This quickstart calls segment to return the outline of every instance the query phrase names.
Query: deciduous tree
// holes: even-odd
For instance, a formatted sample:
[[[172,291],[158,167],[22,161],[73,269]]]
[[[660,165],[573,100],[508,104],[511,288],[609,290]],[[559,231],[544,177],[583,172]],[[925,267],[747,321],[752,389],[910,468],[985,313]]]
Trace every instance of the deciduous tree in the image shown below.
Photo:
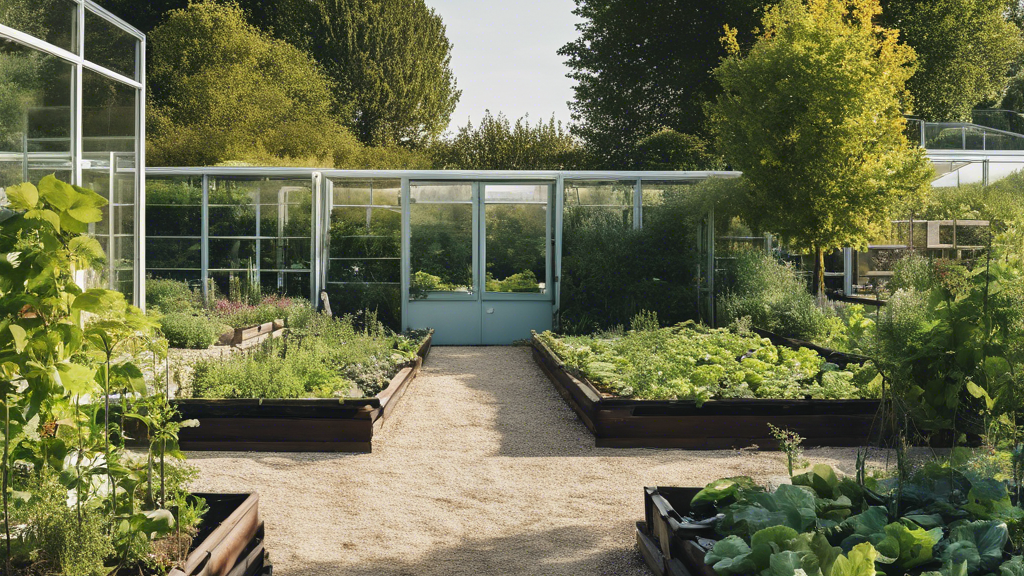
[[[604,169],[638,169],[637,144],[644,138],[666,127],[684,134],[705,137],[703,104],[714,98],[719,89],[709,73],[726,53],[718,41],[725,23],[741,30],[740,41],[749,41],[764,0],[731,0],[727,2],[709,2],[702,0],[650,0],[639,5],[631,0],[577,0],[575,14],[584,20],[578,27],[581,36],[559,50],[571,70],[569,77],[575,81],[575,100],[570,103],[575,123],[573,132],[585,141],[594,167]]]
[[[898,42],[895,30],[874,27],[872,21],[880,11],[878,0],[785,0],[765,13],[760,37],[749,51],[741,50],[731,29],[724,38],[730,54],[713,73],[724,89],[711,111],[716,144],[735,168],[742,170],[750,185],[743,211],[745,219],[756,228],[778,234],[800,249],[816,250],[818,290],[823,290],[823,251],[848,246],[861,247],[886,224],[896,208],[921,199],[928,187],[931,168],[921,149],[912,146],[904,135],[906,121],[902,115],[909,100],[905,84],[914,72],[914,50]]]
[[[914,113],[932,121],[970,121],[972,109],[980,103],[998,101],[1009,80],[1008,73],[1022,52],[1021,30],[1007,18],[1011,4],[1006,0],[884,0],[882,4],[881,25],[899,30],[901,40],[913,48],[918,56],[918,71],[906,84],[914,98]]]

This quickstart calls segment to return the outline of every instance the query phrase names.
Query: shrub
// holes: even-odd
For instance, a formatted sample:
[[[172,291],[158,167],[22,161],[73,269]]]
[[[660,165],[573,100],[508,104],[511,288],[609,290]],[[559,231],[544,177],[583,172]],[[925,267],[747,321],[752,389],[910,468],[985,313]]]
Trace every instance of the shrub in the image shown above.
[[[160,321],[162,331],[170,346],[177,348],[202,349],[210,347],[218,338],[221,333],[220,324],[203,316],[184,313],[172,313],[162,317]]]
[[[886,285],[887,292],[894,293],[902,289],[906,290],[910,289],[921,291],[929,290],[934,282],[932,262],[927,258],[918,254],[908,254],[896,261],[893,267],[893,275]]]
[[[758,251],[750,251],[739,254],[736,264],[736,282],[730,292],[720,300],[720,321],[727,323],[749,316],[753,326],[776,333],[782,336],[814,341],[826,336],[829,329],[828,317],[835,316],[831,311],[818,306],[816,298],[807,291],[806,282],[798,274],[793,266],[778,261],[772,255]]]
[[[170,279],[146,278],[146,298],[147,306],[159,309],[162,313],[185,312],[199,309],[203,306],[201,293],[191,289],[187,283]]]
[[[303,315],[307,313],[302,309],[311,309],[311,305],[305,300],[274,296],[263,297],[258,305],[252,305],[242,302],[221,299],[215,302],[211,314],[224,323],[234,328],[243,328],[262,324],[279,319],[287,321],[292,314]]]

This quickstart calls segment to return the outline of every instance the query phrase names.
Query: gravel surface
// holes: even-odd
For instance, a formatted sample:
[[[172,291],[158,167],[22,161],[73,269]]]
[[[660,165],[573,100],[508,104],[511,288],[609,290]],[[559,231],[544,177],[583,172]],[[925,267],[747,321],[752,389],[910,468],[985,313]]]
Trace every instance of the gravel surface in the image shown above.
[[[561,575],[650,575],[635,548],[635,522],[643,518],[642,488],[647,485],[702,485],[717,478],[743,474],[776,484],[785,479],[784,458],[779,452],[695,451],[594,448],[594,439],[531,359],[529,347],[435,348],[423,369],[375,440],[373,454],[188,453],[189,461],[202,471],[196,490],[236,492],[258,490],[267,531],[267,546],[278,575],[447,575],[514,574]],[[814,449],[804,453],[810,461],[828,463],[848,474],[854,473],[855,449]]]

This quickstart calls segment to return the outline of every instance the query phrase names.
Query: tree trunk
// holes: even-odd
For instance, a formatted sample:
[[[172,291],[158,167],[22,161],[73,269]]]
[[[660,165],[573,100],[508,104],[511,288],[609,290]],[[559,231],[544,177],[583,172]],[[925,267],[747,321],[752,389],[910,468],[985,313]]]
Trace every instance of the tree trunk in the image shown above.
[[[822,248],[819,246],[815,248],[815,274],[815,290],[817,298],[820,300],[824,299],[825,295],[824,268],[824,253]]]

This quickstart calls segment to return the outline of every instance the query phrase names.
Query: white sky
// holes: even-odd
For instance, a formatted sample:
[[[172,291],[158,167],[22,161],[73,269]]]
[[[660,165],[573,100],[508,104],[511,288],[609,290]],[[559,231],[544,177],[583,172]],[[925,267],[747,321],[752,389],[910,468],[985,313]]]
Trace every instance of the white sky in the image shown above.
[[[580,20],[571,13],[575,6],[574,0],[426,0],[427,4],[440,14],[446,26],[448,38],[453,45],[452,65],[462,96],[448,128],[453,131],[471,119],[476,125],[487,109],[495,114],[502,112],[513,121],[528,113],[533,124],[539,119],[549,119],[553,112],[556,119],[566,123],[571,119],[567,103],[573,97],[572,83],[566,76],[568,69],[555,51],[578,36],[574,26]]]

